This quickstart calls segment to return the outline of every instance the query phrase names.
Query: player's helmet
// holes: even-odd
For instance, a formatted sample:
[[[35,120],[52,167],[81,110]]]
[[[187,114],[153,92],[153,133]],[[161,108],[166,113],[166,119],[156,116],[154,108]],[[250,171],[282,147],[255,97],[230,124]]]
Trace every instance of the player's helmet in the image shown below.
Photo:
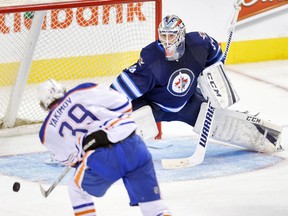
[[[49,80],[43,83],[39,84],[38,89],[38,98],[40,102],[40,106],[45,110],[48,111],[50,108],[50,106],[54,101],[59,99],[63,97],[66,92],[66,90],[62,85],[58,83],[53,79],[49,79]]]
[[[186,28],[184,24],[180,18],[178,16],[174,15],[167,15],[162,21],[160,24],[158,28],[159,40],[165,50],[166,58],[169,61],[173,61],[178,59],[182,57],[185,51],[185,40]]]

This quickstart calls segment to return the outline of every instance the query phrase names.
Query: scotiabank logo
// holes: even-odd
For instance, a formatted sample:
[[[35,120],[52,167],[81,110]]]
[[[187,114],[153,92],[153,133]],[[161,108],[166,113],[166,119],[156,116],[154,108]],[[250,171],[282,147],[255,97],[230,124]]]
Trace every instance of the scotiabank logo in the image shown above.
[[[238,19],[239,21],[256,15],[284,5],[286,5],[288,4],[288,0],[242,0],[242,3],[241,8]]]
[[[42,27],[43,30],[48,29],[65,29],[69,27],[73,23],[81,27],[95,26],[100,24],[105,25],[111,24],[111,10],[116,11],[114,15],[116,22],[115,24],[120,24],[124,22],[133,22],[137,19],[140,21],[146,21],[146,18],[142,12],[141,8],[144,3],[130,3],[124,8],[121,4],[116,5],[94,6],[82,8],[72,9],[63,9],[51,10],[50,16],[45,16],[44,21]],[[16,13],[12,14],[0,14],[0,33],[7,34],[14,32],[21,32],[22,28],[30,29],[32,22],[32,17],[26,16],[20,13]],[[7,16],[13,16],[13,23],[7,21]],[[125,17],[125,21],[123,16],[124,12],[128,15]],[[87,13],[89,15],[87,18]]]

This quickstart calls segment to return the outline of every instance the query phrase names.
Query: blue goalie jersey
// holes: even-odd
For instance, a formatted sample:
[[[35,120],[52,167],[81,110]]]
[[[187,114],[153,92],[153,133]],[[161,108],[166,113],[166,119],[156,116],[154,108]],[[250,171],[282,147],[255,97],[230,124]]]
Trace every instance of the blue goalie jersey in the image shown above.
[[[173,61],[167,61],[165,57],[165,52],[159,41],[153,42],[141,50],[139,61],[123,71],[112,84],[111,87],[118,91],[127,95],[132,100],[142,97],[160,107],[163,111],[172,112],[178,112],[183,108],[189,99],[193,96],[197,89],[197,79],[200,73],[207,67],[217,62],[222,60],[222,51],[217,41],[203,32],[191,32],[186,34],[185,39],[185,53],[179,60]]]

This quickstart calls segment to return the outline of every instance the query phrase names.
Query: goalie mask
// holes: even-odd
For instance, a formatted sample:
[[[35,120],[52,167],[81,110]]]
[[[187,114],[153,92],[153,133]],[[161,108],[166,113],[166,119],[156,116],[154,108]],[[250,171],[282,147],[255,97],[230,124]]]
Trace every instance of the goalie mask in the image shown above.
[[[40,105],[45,111],[49,111],[50,110],[50,106],[57,100],[63,97],[66,92],[66,90],[62,85],[58,83],[54,80],[53,79],[49,79],[49,80],[43,83],[39,84],[38,89],[38,98],[40,101]]]
[[[185,40],[186,28],[184,24],[180,18],[178,16],[174,15],[168,15],[163,19],[158,28],[159,40],[161,44],[165,50],[166,59],[169,61],[174,61],[180,59],[183,55],[185,51]]]

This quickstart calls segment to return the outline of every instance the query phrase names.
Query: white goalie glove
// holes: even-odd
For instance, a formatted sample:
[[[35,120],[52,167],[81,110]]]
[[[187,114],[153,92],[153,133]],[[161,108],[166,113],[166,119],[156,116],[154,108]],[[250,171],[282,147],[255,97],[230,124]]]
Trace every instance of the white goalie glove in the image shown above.
[[[223,109],[219,109],[215,108],[214,121],[211,130],[211,135],[210,137],[216,140],[225,142],[243,147],[247,149],[259,152],[267,153],[271,153],[282,149],[280,142],[280,136],[282,131],[282,127],[264,120],[254,115],[249,115],[249,114],[231,110]],[[195,125],[194,130],[196,133],[200,133],[202,121],[205,116],[205,110],[207,106],[207,103],[203,103]]]
[[[202,94],[204,98],[210,101],[212,106],[218,108],[226,108],[232,105],[238,101],[239,101],[239,97],[236,92],[225,72],[225,70],[224,66],[222,62],[218,62],[208,67],[204,70],[198,78],[198,84]]]

